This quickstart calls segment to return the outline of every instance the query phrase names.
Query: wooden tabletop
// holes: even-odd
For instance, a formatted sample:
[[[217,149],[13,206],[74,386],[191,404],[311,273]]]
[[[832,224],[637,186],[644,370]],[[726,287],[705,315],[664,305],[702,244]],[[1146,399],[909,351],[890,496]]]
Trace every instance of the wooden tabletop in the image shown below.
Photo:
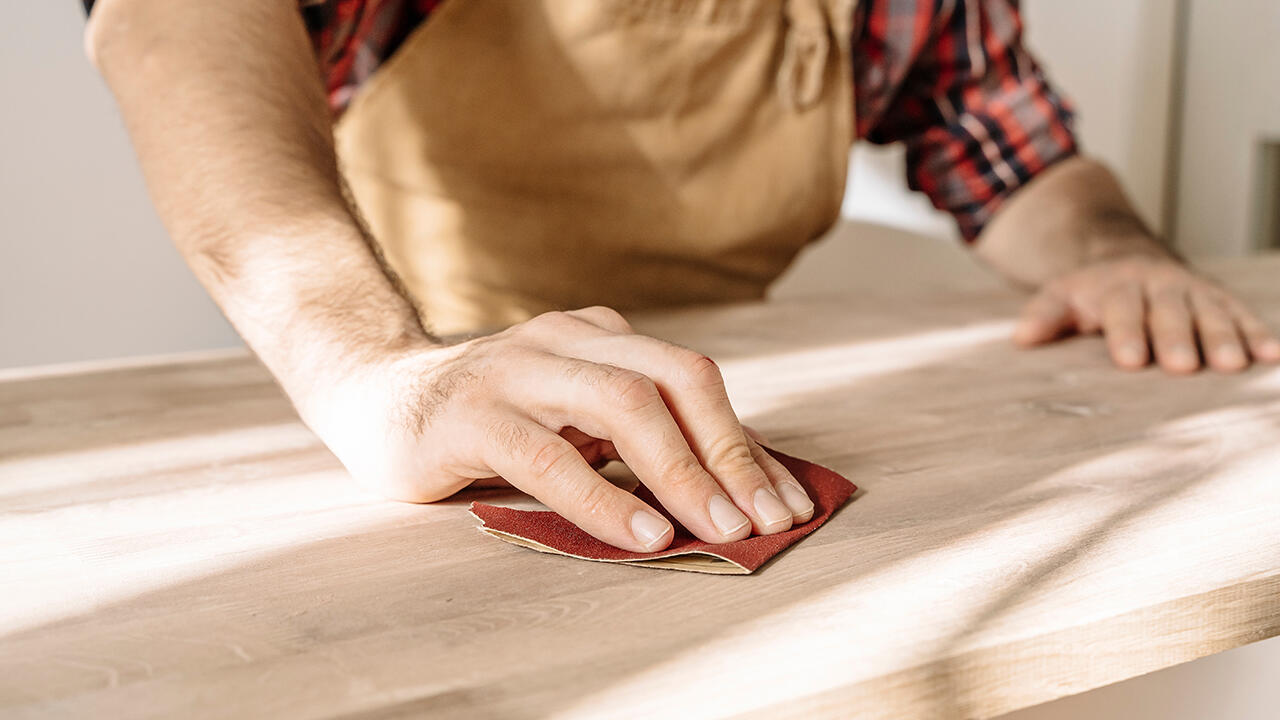
[[[664,314],[639,319],[641,329],[703,350],[721,362],[738,412],[784,451],[830,465],[863,488],[823,529],[752,576],[711,576],[596,564],[532,552],[484,537],[464,508],[471,501],[522,502],[505,491],[473,491],[428,507],[386,502],[353,489],[339,464],[299,422],[265,370],[243,354],[90,371],[9,371],[0,385],[0,716],[11,717],[719,717],[723,716],[905,718],[988,717],[1275,635],[1280,619],[1280,368],[1172,379],[1154,370],[1128,374],[1111,368],[1097,339],[1082,339],[1031,352],[1014,351],[1007,340],[1020,296],[997,288],[939,293],[867,292]],[[1214,265],[1219,276],[1280,325],[1280,256]]]

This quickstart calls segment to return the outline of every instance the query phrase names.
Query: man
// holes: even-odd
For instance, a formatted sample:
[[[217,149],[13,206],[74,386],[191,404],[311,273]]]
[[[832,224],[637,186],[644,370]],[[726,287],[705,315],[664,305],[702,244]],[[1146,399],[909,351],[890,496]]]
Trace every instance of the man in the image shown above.
[[[711,543],[782,531],[814,512],[805,493],[738,423],[714,363],[695,352],[634,334],[615,309],[758,297],[798,250],[838,217],[848,152],[853,139],[907,143],[912,184],[950,212],[984,259],[1014,280],[1037,287],[1014,340],[1029,346],[1072,332],[1102,332],[1116,365],[1137,369],[1153,358],[1170,373],[1192,372],[1202,360],[1224,372],[1280,358],[1280,342],[1237,301],[1175,260],[1146,229],[1105,167],[1077,155],[1069,112],[1023,47],[1014,0],[505,0],[137,0],[89,0],[88,50],[118,99],[161,217],[196,274],[287,391],[303,417],[357,478],[396,498],[420,502],[443,498],[480,479],[501,476],[606,542],[640,552],[664,548],[674,533],[668,520],[594,473],[593,464],[623,458],[681,524]],[[501,330],[450,344],[438,335]]]

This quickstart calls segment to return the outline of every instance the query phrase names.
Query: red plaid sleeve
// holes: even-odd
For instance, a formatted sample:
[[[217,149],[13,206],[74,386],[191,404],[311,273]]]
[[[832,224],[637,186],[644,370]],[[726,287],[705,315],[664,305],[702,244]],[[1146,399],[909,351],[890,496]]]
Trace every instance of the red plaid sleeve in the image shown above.
[[[299,0],[299,4],[311,36],[325,78],[330,104],[336,114],[344,110],[357,90],[443,0]]]
[[[898,0],[865,0],[862,35],[855,45],[855,64],[873,74],[876,67],[892,67],[905,54],[915,57],[892,100],[867,94],[868,108],[858,108],[859,134],[874,143],[904,142],[907,147],[908,182],[911,188],[925,192],[936,207],[952,213],[965,240],[973,241],[1003,202],[1022,185],[1049,166],[1076,153],[1077,147],[1072,129],[1073,112],[1068,102],[1051,88],[1037,63],[1022,44],[1022,25],[1017,0],[929,0],[915,3]],[[909,47],[902,40],[914,37]]]
[[[373,73],[436,8],[444,0],[298,0],[299,8],[311,38],[325,83],[330,105],[336,116],[344,110],[357,90]],[[96,0],[82,0],[86,13],[92,12]]]

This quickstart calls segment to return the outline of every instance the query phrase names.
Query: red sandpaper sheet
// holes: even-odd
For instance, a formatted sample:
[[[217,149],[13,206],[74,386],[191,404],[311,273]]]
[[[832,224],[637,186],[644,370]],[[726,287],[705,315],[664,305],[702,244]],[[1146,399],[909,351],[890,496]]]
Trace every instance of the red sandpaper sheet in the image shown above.
[[[690,534],[666,512],[644,485],[637,489],[636,495],[672,520],[676,535],[667,549],[652,553],[637,553],[617,548],[594,538],[555,512],[522,510],[473,502],[469,509],[481,522],[480,530],[497,538],[539,551],[589,560],[719,574],[749,574],[783,551],[820,527],[857,489],[855,485],[830,469],[765,448],[790,471],[807,491],[816,506],[813,518],[782,533],[760,536],[754,535],[739,541],[722,544],[707,543]]]

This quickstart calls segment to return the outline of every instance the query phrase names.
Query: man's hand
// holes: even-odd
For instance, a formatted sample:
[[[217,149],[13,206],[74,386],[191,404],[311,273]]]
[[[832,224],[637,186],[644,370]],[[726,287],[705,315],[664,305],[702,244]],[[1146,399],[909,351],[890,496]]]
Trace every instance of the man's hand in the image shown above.
[[[1073,333],[1103,333],[1113,361],[1122,368],[1142,368],[1154,359],[1169,373],[1193,373],[1204,362],[1219,371],[1239,371],[1252,361],[1280,362],[1280,341],[1253,313],[1215,283],[1194,273],[1173,256],[1139,218],[1114,175],[1105,166],[1087,158],[1075,157],[1053,165],[1011,196],[979,237],[978,254],[1012,280],[1040,289],[1026,307],[1013,339],[1022,346],[1033,346]]]
[[[783,531],[812,517],[814,505],[789,472],[749,437],[731,407],[717,365],[700,353],[633,333],[626,321],[611,309],[595,307],[576,311],[547,313],[495,335],[451,346],[417,348],[371,364],[299,403],[305,419],[359,480],[387,496],[423,503],[448,496],[478,480],[500,475],[596,537],[615,546],[639,552],[663,550],[674,536],[671,524],[633,495],[612,485],[591,468],[594,460],[622,458],[674,517],[699,538],[716,543]]]
[[[348,208],[340,185],[325,99],[314,57],[295,3],[234,0],[216,3],[173,3],[162,0],[98,0],[86,42],[121,106],[161,215],[196,274],[293,400],[303,417],[359,480],[390,496],[417,502],[443,498],[479,479],[501,475],[605,542],[641,552],[665,548],[674,536],[670,523],[635,497],[611,485],[592,469],[591,462],[621,457],[678,520],[704,541],[723,542],[783,530],[812,516],[813,504],[786,470],[749,438],[732,411],[716,365],[698,353],[634,334],[618,314],[603,308],[545,315],[494,336],[451,346],[441,345],[425,329]]]
[[[1261,362],[1280,362],[1280,339],[1238,300],[1209,280],[1198,275],[1174,259],[1144,253],[1091,263],[1045,284],[1025,308],[1015,333],[1015,342],[1023,346],[1038,345],[1068,334],[1101,332],[1113,360],[1119,367],[1131,369],[1145,367],[1153,357],[1166,372],[1181,374],[1197,371],[1203,361],[1216,370],[1230,373],[1245,368],[1251,359]]]

